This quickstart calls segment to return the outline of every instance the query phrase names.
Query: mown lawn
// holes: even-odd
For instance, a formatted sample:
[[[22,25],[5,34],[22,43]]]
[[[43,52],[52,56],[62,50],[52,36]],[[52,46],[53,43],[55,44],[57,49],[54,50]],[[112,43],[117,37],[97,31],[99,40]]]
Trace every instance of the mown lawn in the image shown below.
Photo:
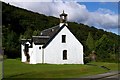
[[[0,61],[0,80],[2,79],[2,61]]]
[[[4,78],[79,78],[85,76],[97,74],[101,73],[108,72],[108,70],[101,68],[97,66],[84,65],[78,64],[80,65],[76,64],[69,64],[63,65],[47,64],[26,64],[19,61],[21,60],[15,59],[8,59],[4,60]],[[102,65],[103,65],[107,67],[112,70],[117,70],[118,66],[118,64],[114,63],[97,62],[95,62],[91,63],[94,64],[101,66]]]
[[[3,57],[0,53],[0,80],[2,79],[2,72],[3,74],[2,69],[2,65],[3,61],[2,60]]]

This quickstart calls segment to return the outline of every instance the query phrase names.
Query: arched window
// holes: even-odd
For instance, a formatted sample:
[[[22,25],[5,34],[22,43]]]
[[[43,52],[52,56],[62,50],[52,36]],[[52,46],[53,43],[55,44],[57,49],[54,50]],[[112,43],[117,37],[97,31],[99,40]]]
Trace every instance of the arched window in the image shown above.
[[[67,50],[63,50],[63,60],[67,60]]]

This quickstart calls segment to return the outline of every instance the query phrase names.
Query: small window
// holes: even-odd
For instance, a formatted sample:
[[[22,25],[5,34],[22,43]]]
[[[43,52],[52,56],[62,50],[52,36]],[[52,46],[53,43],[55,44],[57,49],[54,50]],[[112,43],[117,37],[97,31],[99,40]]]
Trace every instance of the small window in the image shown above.
[[[62,43],[66,43],[66,35],[62,35]]]
[[[41,47],[38,48],[41,49]]]
[[[67,50],[64,50],[63,53],[63,60],[67,60]]]

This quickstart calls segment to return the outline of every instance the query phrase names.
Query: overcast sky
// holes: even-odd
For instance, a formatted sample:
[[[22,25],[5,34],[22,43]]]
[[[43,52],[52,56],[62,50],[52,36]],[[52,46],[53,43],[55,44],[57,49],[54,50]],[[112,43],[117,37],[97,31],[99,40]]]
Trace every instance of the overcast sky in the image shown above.
[[[108,31],[118,34],[118,3],[116,2],[106,2],[103,0],[103,2],[78,2],[77,0],[71,1],[72,0],[68,1],[63,1],[61,0],[57,1],[53,0],[50,2],[32,2],[34,1],[30,2],[24,2],[24,0],[20,2],[16,2],[16,0],[12,0],[12,2],[8,0],[6,0],[3,2],[9,3],[16,6],[29,10],[34,11],[32,12],[37,12],[41,14],[44,14],[48,16],[52,16],[59,17],[59,14],[62,13],[63,9],[68,15],[68,21],[72,21],[74,22],[86,24],[90,26],[95,26],[96,28],[103,29],[107,31]]]

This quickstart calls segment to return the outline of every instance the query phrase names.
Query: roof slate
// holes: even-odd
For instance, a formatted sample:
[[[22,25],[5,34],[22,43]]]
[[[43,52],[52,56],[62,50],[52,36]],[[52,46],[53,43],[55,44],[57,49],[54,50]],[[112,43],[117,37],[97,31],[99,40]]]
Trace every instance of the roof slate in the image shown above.
[[[33,36],[32,38],[35,45],[40,45],[44,44],[48,41],[49,37],[43,36],[45,37],[41,36]]]
[[[50,38],[49,39],[43,47],[44,48],[50,43],[59,32],[66,26],[65,24],[57,29],[56,30],[54,33],[55,34],[50,35]]]
[[[41,36],[50,36],[50,37],[54,35],[60,28],[58,24],[57,26],[47,29],[46,29],[41,32]]]
[[[59,25],[48,29],[46,29],[42,31],[41,32],[40,36],[33,36],[32,39],[35,45],[45,45],[54,34],[60,29]]]
[[[54,38],[63,28],[65,25],[66,27],[65,23],[64,25],[60,27],[58,24],[57,26],[47,29],[46,29],[42,31],[41,30],[41,35],[39,36],[32,36],[32,39],[23,39],[21,40],[22,44],[25,44],[27,41],[31,43],[31,47],[32,47],[32,43],[33,41],[35,45],[43,45],[43,48],[45,48]]]

